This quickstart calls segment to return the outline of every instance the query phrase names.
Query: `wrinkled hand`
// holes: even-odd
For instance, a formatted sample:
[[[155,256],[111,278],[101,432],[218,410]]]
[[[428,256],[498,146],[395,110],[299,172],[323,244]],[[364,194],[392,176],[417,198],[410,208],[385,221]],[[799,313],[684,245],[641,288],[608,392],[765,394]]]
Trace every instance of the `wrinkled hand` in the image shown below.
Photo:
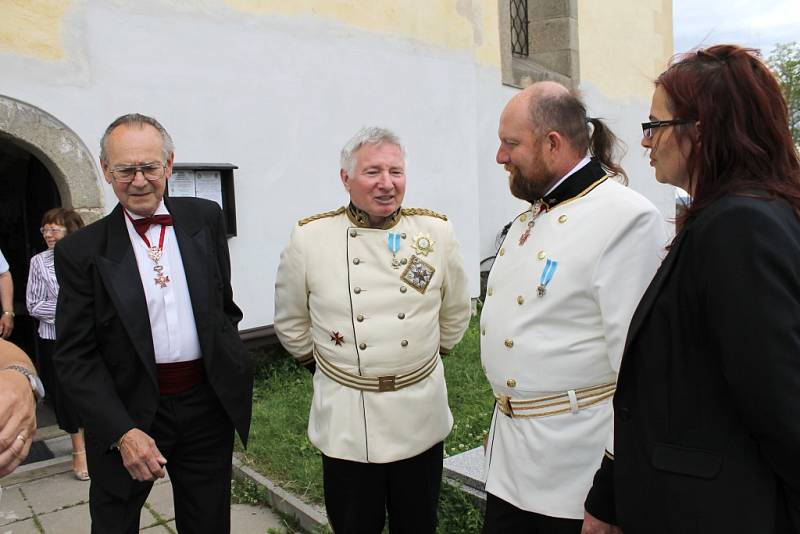
[[[154,440],[149,435],[134,427],[122,437],[119,443],[119,448],[122,458],[125,467],[134,480],[141,481],[153,481],[166,475],[163,467],[167,462],[158,449]]]
[[[9,314],[3,314],[0,318],[0,337],[7,340],[10,336],[14,328],[14,317]]]
[[[0,374],[0,477],[10,474],[27,456],[36,430],[36,405],[30,383],[25,376],[14,370],[2,370]]]
[[[622,534],[622,530],[618,527],[602,521],[593,516],[586,511],[584,511],[584,519],[581,534]]]

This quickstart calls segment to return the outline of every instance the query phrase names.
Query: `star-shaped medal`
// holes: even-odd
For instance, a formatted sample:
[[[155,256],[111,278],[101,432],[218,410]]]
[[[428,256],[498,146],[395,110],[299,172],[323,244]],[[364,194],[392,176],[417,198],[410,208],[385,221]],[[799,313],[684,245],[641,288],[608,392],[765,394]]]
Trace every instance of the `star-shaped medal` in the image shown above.
[[[344,338],[339,332],[335,331],[331,331],[330,337],[330,341],[335,343],[336,346],[342,346],[344,341]]]
[[[413,239],[412,246],[418,254],[427,256],[429,253],[433,252],[433,245],[435,244],[433,240],[429,234],[419,233]]]

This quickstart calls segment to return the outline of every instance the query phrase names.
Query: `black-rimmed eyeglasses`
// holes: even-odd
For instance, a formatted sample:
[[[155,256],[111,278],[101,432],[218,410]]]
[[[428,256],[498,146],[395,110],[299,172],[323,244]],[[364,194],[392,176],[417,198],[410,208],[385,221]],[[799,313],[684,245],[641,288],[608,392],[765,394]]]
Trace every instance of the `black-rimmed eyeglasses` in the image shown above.
[[[129,183],[133,181],[137,173],[141,172],[146,180],[151,181],[157,181],[164,177],[165,173],[165,165],[158,163],[137,166],[119,167],[109,171],[112,175],[115,181],[122,183]]]
[[[692,120],[686,119],[671,119],[673,120],[656,121],[641,123],[642,128],[643,132],[643,136],[648,139],[652,138],[654,134],[654,130],[658,128],[667,126],[685,124],[693,122]]]

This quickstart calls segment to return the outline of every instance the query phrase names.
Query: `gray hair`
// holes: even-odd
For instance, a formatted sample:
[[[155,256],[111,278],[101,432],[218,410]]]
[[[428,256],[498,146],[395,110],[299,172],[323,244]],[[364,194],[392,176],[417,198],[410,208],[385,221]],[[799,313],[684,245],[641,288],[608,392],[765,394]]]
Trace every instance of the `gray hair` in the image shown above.
[[[340,154],[340,161],[341,169],[346,170],[349,176],[354,172],[356,160],[355,154],[359,148],[366,144],[376,145],[386,142],[398,147],[404,159],[406,158],[406,151],[398,135],[388,129],[379,127],[364,127],[357,132],[345,145]]]
[[[144,115],[136,113],[131,113],[119,117],[110,124],[105,131],[100,141],[100,159],[107,163],[107,140],[113,130],[119,126],[124,125],[135,125],[141,128],[146,124],[155,128],[161,136],[162,140],[162,149],[164,162],[168,159],[170,154],[174,153],[174,144],[171,137],[164,127],[154,118]]]

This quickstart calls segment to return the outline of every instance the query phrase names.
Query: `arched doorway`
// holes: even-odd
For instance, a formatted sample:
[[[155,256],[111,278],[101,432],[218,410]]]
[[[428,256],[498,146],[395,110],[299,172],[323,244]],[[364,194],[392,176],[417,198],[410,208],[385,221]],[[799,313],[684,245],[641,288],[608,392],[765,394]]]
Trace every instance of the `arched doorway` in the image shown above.
[[[86,222],[92,222],[103,216],[103,201],[99,174],[92,155],[84,143],[70,128],[48,113],[36,107],[10,97],[0,95],[0,247],[9,264],[14,283],[14,310],[17,315],[12,340],[35,358],[36,327],[26,310],[25,293],[30,258],[46,248],[39,232],[41,217],[48,209],[60,206],[73,208],[80,212]]]
[[[41,218],[45,211],[61,205],[60,195],[50,174],[38,159],[30,153],[6,140],[0,139],[0,249],[8,261],[14,284],[15,327],[11,340],[33,357],[35,353],[35,323],[28,315],[25,304],[25,291],[30,257],[46,249],[39,231]]]

